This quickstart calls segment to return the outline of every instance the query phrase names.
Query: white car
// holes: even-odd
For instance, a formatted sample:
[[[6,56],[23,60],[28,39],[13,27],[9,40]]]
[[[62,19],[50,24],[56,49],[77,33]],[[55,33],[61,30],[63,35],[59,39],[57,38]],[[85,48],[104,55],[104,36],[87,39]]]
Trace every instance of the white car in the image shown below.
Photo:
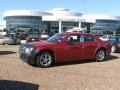
[[[45,40],[49,38],[49,35],[47,34],[41,34],[40,38],[41,36],[41,39]]]
[[[0,44],[4,45],[5,44],[19,44],[20,43],[20,39],[15,38],[11,37],[8,35],[0,35]]]
[[[101,36],[100,39],[104,41],[108,41],[110,39],[111,35],[103,35],[105,36]]]

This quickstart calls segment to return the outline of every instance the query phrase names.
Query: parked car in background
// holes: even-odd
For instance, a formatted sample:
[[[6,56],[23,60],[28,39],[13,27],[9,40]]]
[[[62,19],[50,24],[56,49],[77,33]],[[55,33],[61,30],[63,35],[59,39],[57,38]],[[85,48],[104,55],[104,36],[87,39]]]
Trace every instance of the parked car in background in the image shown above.
[[[104,35],[99,37],[101,38],[99,39],[106,41],[108,41],[112,35]]]
[[[27,43],[30,42],[40,41],[41,40],[40,36],[36,35],[32,35],[34,34],[27,36],[26,41]]]
[[[99,39],[106,41],[110,40],[111,39],[120,38],[120,35],[104,35],[99,37],[101,38]]]
[[[120,41],[116,41],[118,42],[114,42],[112,45],[112,51],[113,53],[118,52],[120,52]]]
[[[18,32],[17,34],[16,32],[17,37],[21,39],[19,40],[26,40],[26,39],[28,35],[26,32]]]
[[[120,36],[113,36],[115,37],[111,37],[109,40],[109,41],[112,45],[112,49],[111,50],[113,53],[118,52],[120,52]]]
[[[120,51],[120,43],[119,45],[120,41],[120,35],[103,35],[105,36],[101,36],[100,39],[104,41],[109,41],[110,42],[112,46],[111,50],[113,53],[118,52]]]
[[[107,55],[109,55],[111,52],[111,44],[107,41],[103,41],[99,39],[99,37],[92,34],[86,33],[58,33],[49,38],[48,40],[39,42],[34,42],[25,44],[20,46],[19,51],[19,55],[22,60],[30,64],[33,64],[42,67],[48,67],[52,65],[53,63],[62,62],[75,61],[89,59],[95,59],[97,61],[103,61]]]
[[[21,39],[17,38],[17,36],[10,34],[6,35],[8,34],[4,35],[0,35],[0,44],[4,44],[2,45],[7,44],[20,44],[20,40]]]
[[[46,33],[42,33],[40,37],[42,40],[47,40],[49,37],[50,36]]]

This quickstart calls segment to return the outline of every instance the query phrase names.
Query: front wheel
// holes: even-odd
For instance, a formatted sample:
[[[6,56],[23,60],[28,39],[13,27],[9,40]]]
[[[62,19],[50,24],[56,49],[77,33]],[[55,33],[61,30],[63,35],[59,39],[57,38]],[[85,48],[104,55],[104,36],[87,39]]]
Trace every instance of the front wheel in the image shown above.
[[[101,49],[99,50],[98,50],[95,56],[95,60],[98,61],[103,61],[105,57],[105,50]]]
[[[51,66],[53,63],[53,59],[54,61],[53,55],[49,52],[44,52],[39,55],[38,56],[36,62],[37,66],[46,68],[47,67]]]

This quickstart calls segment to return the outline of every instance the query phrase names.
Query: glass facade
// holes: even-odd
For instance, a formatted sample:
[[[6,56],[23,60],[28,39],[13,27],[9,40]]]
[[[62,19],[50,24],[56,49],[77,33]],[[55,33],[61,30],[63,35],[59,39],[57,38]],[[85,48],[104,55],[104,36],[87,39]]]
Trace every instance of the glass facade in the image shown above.
[[[95,24],[91,26],[91,31],[95,33],[100,35],[107,34],[116,34],[116,31],[117,29],[120,25],[120,21],[114,20],[96,20],[96,23]]]
[[[7,16],[9,17],[5,17],[4,20],[6,20],[6,29],[11,32],[28,32],[26,33],[33,32],[42,32],[42,31],[45,27],[43,26],[45,26],[43,21],[42,23],[42,17],[38,16]]]
[[[5,17],[4,19],[6,22],[6,30],[10,31],[11,33],[14,32],[14,33],[17,32],[17,33],[20,32],[25,32],[29,34],[30,33],[35,32],[33,33],[37,32],[41,32],[39,33],[43,32],[47,32],[49,34],[52,32],[58,32],[59,28],[59,21],[42,21],[42,15],[41,17],[35,16],[7,16],[9,17]],[[68,29],[75,27],[78,27],[78,22],[67,22],[63,21],[62,24],[62,31],[64,31],[64,32]]]
[[[49,35],[51,32],[55,32],[57,31],[58,33],[59,27],[59,21],[42,21],[42,16],[8,16],[3,19],[6,21],[6,30],[7,30],[11,32],[26,32],[27,34],[32,33],[38,33],[47,32]],[[118,34],[116,33],[120,34],[120,21],[114,20],[108,20],[96,19],[96,23],[93,24],[93,23],[82,22],[81,26],[84,27],[86,27],[87,30],[99,35],[108,34]],[[75,22],[71,21],[67,22],[68,21],[62,21],[62,31],[64,32],[69,29],[74,27],[78,27],[79,26],[79,22]]]
[[[49,32],[53,32],[57,31],[58,33],[59,27],[59,21],[50,21],[52,22],[48,21],[50,22],[45,22],[47,26],[47,30],[48,28]],[[78,27],[78,24],[80,23],[76,22],[68,22],[62,21],[62,31],[65,32],[65,31],[74,27]]]

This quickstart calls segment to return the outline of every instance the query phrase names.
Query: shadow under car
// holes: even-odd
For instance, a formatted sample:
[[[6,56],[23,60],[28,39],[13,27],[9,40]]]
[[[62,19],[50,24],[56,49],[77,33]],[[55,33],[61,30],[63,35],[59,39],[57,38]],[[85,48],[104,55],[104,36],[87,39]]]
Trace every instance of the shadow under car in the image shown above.
[[[89,60],[91,59],[87,60],[83,60],[77,61],[65,62],[58,63],[52,66],[53,67],[63,66],[70,65],[82,64],[87,63],[94,63],[96,61],[93,59]],[[119,57],[112,55],[110,55],[106,57],[104,61],[100,61],[103,62],[104,62],[112,60],[118,59]]]

